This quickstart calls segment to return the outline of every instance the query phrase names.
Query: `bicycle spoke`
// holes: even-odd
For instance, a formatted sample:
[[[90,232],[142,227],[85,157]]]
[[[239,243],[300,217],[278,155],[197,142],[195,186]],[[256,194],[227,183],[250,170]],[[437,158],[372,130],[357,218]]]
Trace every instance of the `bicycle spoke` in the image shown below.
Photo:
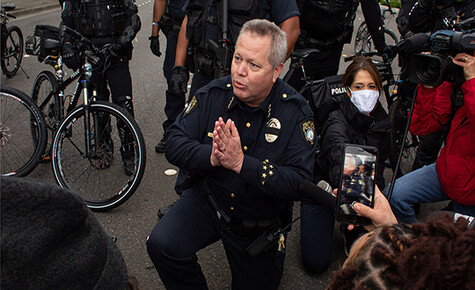
[[[130,125],[130,121],[124,123],[122,113],[105,105],[96,107],[93,105],[88,108],[89,113],[88,134],[86,134],[85,109],[83,107],[69,115],[60,127],[53,145],[53,169],[58,182],[62,185],[80,192],[88,204],[93,209],[104,210],[118,205],[126,200],[133,192],[137,186],[143,173],[144,160],[136,161],[145,153],[143,146],[137,146],[138,139]],[[134,165],[132,177],[126,174],[123,167],[123,161],[125,157],[134,158]],[[87,143],[90,147],[82,153],[80,149],[85,148]],[[119,131],[118,124],[125,127]],[[85,134],[90,139],[86,142]]]

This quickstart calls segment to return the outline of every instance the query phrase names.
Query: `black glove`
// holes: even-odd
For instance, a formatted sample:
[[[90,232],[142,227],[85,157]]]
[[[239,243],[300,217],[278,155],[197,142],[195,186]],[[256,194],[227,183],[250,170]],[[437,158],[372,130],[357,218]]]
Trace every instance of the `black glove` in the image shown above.
[[[79,58],[71,43],[67,42],[63,44],[62,49],[62,53],[63,61],[67,67],[73,70],[77,70],[80,66]]]
[[[187,90],[187,85],[189,77],[189,76],[188,72],[186,68],[182,66],[174,66],[172,69],[172,75],[170,92],[177,95],[184,94],[186,94]]]
[[[110,49],[114,51],[115,52],[117,52],[123,49],[124,46],[122,46],[124,45],[118,42],[115,43],[113,43],[110,45]]]
[[[389,45],[387,45],[384,49],[382,53],[383,58],[386,58],[388,60],[392,60],[397,54],[397,52],[395,46]]]
[[[452,5],[453,6],[448,6],[443,8],[440,12],[440,16],[441,16],[444,23],[449,29],[453,27],[453,24],[455,24],[455,19],[456,21],[457,15],[455,9],[456,8]]]
[[[159,40],[158,36],[151,36],[149,37],[150,41],[150,48],[153,54],[159,57],[161,56],[159,41]]]

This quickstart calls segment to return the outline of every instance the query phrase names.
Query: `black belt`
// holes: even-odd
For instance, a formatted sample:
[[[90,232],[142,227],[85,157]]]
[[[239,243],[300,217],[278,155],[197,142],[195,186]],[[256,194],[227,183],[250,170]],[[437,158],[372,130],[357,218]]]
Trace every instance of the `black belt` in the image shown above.
[[[210,193],[205,181],[201,180],[199,183],[201,192],[205,198],[209,201],[212,207],[215,211],[220,222],[228,229],[236,235],[240,237],[258,237],[268,229],[280,227],[281,223],[279,218],[267,219],[242,219],[234,217],[230,217],[222,210],[218,206],[214,199]]]
[[[240,237],[257,237],[261,235],[266,231],[272,228],[278,228],[281,224],[279,219],[261,219],[257,220],[251,219],[241,219],[232,217],[229,225],[229,229],[236,235]]]
[[[225,228],[229,230],[239,237],[246,237],[244,238],[253,237],[258,237],[267,230],[271,228],[278,228],[281,224],[279,218],[271,219],[242,219],[234,217],[230,217],[223,211],[218,207],[212,196],[209,194],[205,196],[208,200],[213,208],[216,212],[218,218]]]

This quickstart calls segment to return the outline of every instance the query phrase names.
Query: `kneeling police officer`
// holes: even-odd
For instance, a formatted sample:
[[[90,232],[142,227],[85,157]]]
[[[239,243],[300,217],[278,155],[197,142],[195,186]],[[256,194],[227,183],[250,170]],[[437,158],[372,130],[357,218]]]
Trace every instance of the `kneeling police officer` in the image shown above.
[[[276,25],[268,21],[255,19],[244,24],[238,38],[231,66],[231,75],[211,82],[192,96],[187,107],[170,127],[166,155],[169,162],[181,168],[178,183],[183,183],[182,175],[194,176],[201,175],[185,187],[178,201],[153,229],[147,242],[148,252],[165,287],[171,289],[207,289],[206,280],[197,262],[197,251],[219,240],[223,242],[231,269],[233,289],[277,289],[282,273],[280,268],[283,258],[276,241],[268,250],[256,255],[246,254],[246,250],[257,238],[270,229],[282,226],[281,217],[291,200],[302,199],[298,187],[302,180],[311,178],[313,172],[315,141],[313,114],[308,104],[302,96],[279,78],[286,56],[287,47],[285,33]]]

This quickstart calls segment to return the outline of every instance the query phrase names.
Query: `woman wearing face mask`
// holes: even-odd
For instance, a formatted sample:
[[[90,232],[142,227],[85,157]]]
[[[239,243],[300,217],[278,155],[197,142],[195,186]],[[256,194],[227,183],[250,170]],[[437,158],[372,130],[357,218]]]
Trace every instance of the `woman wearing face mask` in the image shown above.
[[[385,160],[389,157],[390,147],[390,122],[387,114],[378,100],[382,86],[382,82],[378,70],[371,60],[365,57],[357,56],[347,68],[342,79],[349,97],[343,98],[338,109],[330,113],[323,127],[321,145],[321,150],[317,158],[316,174],[318,178],[328,181],[332,187],[336,188],[339,182],[344,144],[356,144],[377,147],[379,154],[378,172],[376,174],[376,183],[380,189],[384,188],[383,172],[385,167]],[[334,226],[334,214],[332,209],[310,203],[302,202],[301,209],[302,214],[313,208],[314,210],[301,219],[301,252],[304,265],[310,272],[320,273],[326,270],[331,262],[332,239]],[[349,250],[353,241],[361,232],[355,230],[348,232],[345,225],[344,235],[345,239],[345,253]]]

